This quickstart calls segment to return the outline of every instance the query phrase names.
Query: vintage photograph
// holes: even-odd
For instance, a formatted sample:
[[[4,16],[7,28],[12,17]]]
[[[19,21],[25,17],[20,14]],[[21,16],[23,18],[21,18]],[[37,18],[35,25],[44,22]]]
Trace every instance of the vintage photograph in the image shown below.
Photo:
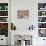
[[[29,17],[29,10],[18,10],[17,13],[17,18],[20,19],[28,19]]]

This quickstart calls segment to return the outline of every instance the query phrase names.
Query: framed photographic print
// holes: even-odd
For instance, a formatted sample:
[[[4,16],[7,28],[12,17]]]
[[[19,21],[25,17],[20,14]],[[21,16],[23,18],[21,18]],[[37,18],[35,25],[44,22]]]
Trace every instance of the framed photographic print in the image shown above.
[[[17,13],[17,18],[20,19],[25,19],[29,18],[29,10],[18,10]]]

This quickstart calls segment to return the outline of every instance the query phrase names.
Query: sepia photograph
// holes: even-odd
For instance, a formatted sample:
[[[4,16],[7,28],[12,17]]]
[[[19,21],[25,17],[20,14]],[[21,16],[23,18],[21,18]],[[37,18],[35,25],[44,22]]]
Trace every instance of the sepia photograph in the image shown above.
[[[18,10],[17,13],[17,18],[20,19],[28,19],[29,17],[29,10]]]

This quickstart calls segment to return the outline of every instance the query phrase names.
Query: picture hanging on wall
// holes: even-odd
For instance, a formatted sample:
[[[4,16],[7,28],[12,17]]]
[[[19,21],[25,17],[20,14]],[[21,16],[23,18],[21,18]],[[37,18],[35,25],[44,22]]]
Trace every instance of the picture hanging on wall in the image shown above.
[[[18,10],[17,13],[17,18],[20,19],[28,19],[29,17],[29,10]]]

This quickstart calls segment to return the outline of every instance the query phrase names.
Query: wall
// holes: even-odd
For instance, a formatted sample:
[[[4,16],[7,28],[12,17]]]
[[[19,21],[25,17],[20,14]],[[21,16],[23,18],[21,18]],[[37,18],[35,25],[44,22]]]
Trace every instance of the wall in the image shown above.
[[[16,25],[16,28],[17,30],[27,30],[29,28],[29,26],[31,26],[32,24],[35,25],[36,28],[36,24],[35,23],[37,23],[37,16],[36,17],[37,13],[36,12],[37,12],[37,2],[35,3],[35,1],[31,1],[31,0],[19,0],[20,1],[16,0],[11,2],[11,15],[13,16],[11,18],[12,21],[11,22],[14,22],[15,25]],[[26,9],[26,10],[29,10],[29,19],[17,19],[17,12],[18,10],[23,10]],[[35,17],[36,19],[34,19]],[[14,2],[15,2],[15,3]],[[34,4],[33,3],[34,3]],[[33,4],[33,5],[32,4]],[[34,5],[35,4],[35,5]],[[34,24],[33,23],[34,23]]]
[[[33,46],[40,46],[39,44],[43,44],[43,38],[38,38],[38,30],[37,30],[37,27],[38,27],[38,18],[37,17],[38,17],[38,3],[45,3],[46,2],[46,0],[11,0],[11,22],[14,23],[14,25],[16,25],[16,28],[17,30],[16,31],[19,32],[19,30],[23,30],[24,31],[24,30],[27,30],[30,25],[32,25],[32,24],[35,26],[35,29],[34,32],[36,32],[36,33],[33,33],[33,35],[34,37],[33,37]],[[17,10],[21,10],[21,9],[28,9],[29,10],[29,19],[17,19]],[[38,43],[40,43],[38,44]],[[37,36],[37,37],[36,36]]]

